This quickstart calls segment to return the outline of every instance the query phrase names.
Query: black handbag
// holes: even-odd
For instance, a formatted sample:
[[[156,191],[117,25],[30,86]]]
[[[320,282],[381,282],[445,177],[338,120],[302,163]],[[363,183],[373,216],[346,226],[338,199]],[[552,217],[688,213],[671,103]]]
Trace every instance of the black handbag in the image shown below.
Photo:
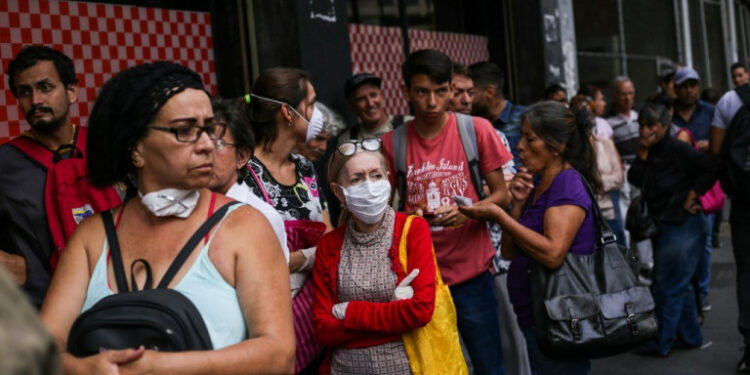
[[[118,293],[102,299],[76,319],[70,331],[67,343],[67,351],[78,358],[99,353],[103,349],[116,349],[137,348],[142,345],[147,349],[169,352],[195,350],[209,350],[213,348],[208,331],[200,313],[193,303],[181,293],[167,287],[180,268],[201,240],[220,219],[224,217],[228,208],[239,202],[231,202],[218,209],[193,235],[179,253],[155,289],[151,289],[151,270],[147,262],[142,259],[136,260],[131,267],[132,290],[128,287],[112,216],[110,211],[102,212],[115,277],[118,287]],[[141,262],[146,267],[147,277],[143,290],[138,290],[132,275],[134,264]]]
[[[642,186],[640,195],[632,199],[626,214],[625,224],[625,228],[629,231],[630,237],[633,242],[638,242],[655,237],[658,233],[658,221],[649,210],[648,204],[644,198],[644,195],[649,184],[649,170],[644,171],[644,180]]]
[[[632,266],[636,260],[631,252],[616,242],[615,236],[603,218],[590,186],[581,175],[581,179],[591,198],[597,231],[596,251],[590,255],[567,254],[561,266],[553,271],[536,262],[529,270],[536,333],[541,351],[546,355],[556,358],[596,358],[614,355],[630,350],[646,342],[657,333],[657,322],[654,312],[655,305],[648,287],[640,285]]]
[[[649,212],[648,206],[646,202],[643,198],[643,193],[641,195],[633,199],[627,211],[625,227],[629,232],[632,240],[637,242],[655,237],[658,233],[658,225],[657,221]]]

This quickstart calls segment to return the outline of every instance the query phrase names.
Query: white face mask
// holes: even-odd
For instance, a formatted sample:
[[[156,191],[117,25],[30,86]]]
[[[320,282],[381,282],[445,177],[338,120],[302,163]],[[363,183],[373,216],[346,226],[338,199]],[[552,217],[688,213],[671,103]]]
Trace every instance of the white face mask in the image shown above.
[[[324,125],[325,120],[323,114],[318,107],[313,104],[313,112],[309,121],[303,116],[290,104],[277,100],[254,94],[250,94],[250,97],[282,105],[286,105],[300,118],[307,123],[306,142],[308,142],[316,138],[322,130]]]
[[[318,106],[314,105],[312,115],[310,120],[308,121],[300,115],[300,117],[308,123],[307,131],[306,136],[306,143],[314,139],[319,135],[322,130],[324,126],[324,118],[323,113],[319,110]]]
[[[391,189],[390,183],[384,179],[376,182],[373,182],[368,180],[360,184],[343,188],[342,191],[345,197],[346,205],[347,209],[358,219],[367,224],[375,224],[381,219],[388,205],[388,201],[390,197]]]
[[[142,204],[153,214],[158,217],[171,216],[176,216],[182,218],[186,218],[190,215],[197,204],[200,194],[199,190],[187,190],[173,189],[169,188],[152,192],[144,195],[139,192]]]

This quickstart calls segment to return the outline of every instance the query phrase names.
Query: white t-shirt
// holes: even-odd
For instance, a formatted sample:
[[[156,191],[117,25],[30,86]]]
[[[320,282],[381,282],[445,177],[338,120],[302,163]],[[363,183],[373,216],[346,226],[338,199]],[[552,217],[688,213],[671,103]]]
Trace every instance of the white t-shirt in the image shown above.
[[[741,99],[735,90],[730,90],[723,95],[717,104],[713,119],[711,126],[723,129],[725,129],[729,126],[737,111],[741,108],[743,104]]]
[[[283,220],[280,214],[271,206],[253,193],[252,189],[247,184],[241,183],[237,183],[228,190],[225,195],[231,198],[249,205],[259,210],[264,215],[271,225],[280,243],[286,261],[289,262],[289,250],[287,244],[286,232]]]

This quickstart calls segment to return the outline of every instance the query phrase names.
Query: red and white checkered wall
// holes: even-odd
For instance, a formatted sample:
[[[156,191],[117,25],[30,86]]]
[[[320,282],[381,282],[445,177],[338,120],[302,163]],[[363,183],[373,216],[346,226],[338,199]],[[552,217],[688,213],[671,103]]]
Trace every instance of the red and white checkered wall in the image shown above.
[[[161,60],[170,60],[184,65],[201,74],[208,90],[214,93],[217,91],[210,13],[69,1],[45,0],[0,0],[0,59],[2,63],[3,93],[0,97],[0,143],[4,143],[27,129],[28,125],[24,119],[9,88],[6,71],[8,63],[26,45],[46,45],[61,51],[73,60],[79,82],[78,103],[71,107],[71,114],[75,123],[85,124],[99,88],[117,72],[140,63]]]
[[[368,72],[378,75],[382,78],[382,86],[386,109],[389,113],[408,114],[408,106],[402,95],[400,88],[403,81],[401,71],[401,65],[404,61],[401,28],[354,24],[350,24],[349,29],[353,73]],[[489,60],[488,43],[485,36],[430,31],[409,29],[410,47],[412,51],[429,48],[443,52],[453,60],[465,64]]]

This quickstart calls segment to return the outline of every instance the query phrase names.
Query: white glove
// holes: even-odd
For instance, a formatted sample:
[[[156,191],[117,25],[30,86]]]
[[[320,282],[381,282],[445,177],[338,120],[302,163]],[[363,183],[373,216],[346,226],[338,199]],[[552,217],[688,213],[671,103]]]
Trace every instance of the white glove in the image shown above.
[[[336,304],[332,307],[332,314],[335,318],[340,320],[344,320],[346,312],[347,307],[349,302],[344,302]]]
[[[296,271],[298,272],[310,270],[313,268],[316,251],[317,247],[316,246],[300,250],[305,258],[305,263]]]
[[[419,273],[419,269],[415,269],[407,275],[395,288],[393,297],[392,301],[404,300],[412,298],[414,293],[413,289],[410,285],[412,281],[416,278]]]

